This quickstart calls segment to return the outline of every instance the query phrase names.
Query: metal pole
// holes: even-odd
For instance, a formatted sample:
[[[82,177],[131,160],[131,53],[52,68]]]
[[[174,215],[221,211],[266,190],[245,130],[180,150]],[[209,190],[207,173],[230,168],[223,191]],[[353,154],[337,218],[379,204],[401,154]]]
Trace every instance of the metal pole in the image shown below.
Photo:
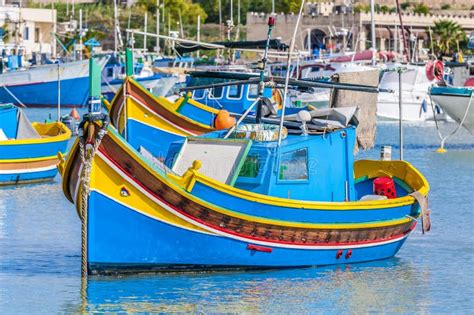
[[[400,67],[398,71],[399,77],[399,138],[400,156],[400,160],[403,160],[403,114],[402,93],[402,75],[403,71]]]
[[[157,33],[156,42],[156,52],[159,53],[160,51],[160,46],[159,37],[158,37],[160,34],[160,8],[159,10],[160,4],[160,0],[157,0],[156,18],[156,35]]]
[[[197,41],[200,42],[200,31],[201,17],[202,16],[198,15],[197,22]],[[197,58],[201,57],[200,56],[200,52],[201,51],[197,50]]]
[[[143,53],[146,53],[147,49],[147,34],[146,36],[147,30],[147,20],[148,14],[149,13],[145,12],[144,19],[144,30],[145,34],[144,37],[144,42]]]
[[[56,13],[54,3],[55,5],[55,1],[53,1],[52,4],[52,10],[53,28],[53,33],[56,34],[57,28],[57,15]],[[56,52],[57,54],[56,47],[56,39],[53,35],[52,52],[52,53],[55,59],[56,57]]]
[[[308,48],[309,56],[311,56],[311,30],[309,27],[307,30],[307,44]]]
[[[240,25],[241,21],[241,11],[240,13],[241,7],[241,0],[238,0],[238,6],[237,10],[238,10],[237,20],[237,24]]]
[[[117,0],[114,0],[114,53],[116,56],[118,49],[117,32],[117,23],[118,17],[117,4]]]
[[[272,12],[270,13],[274,14],[275,12],[275,0],[272,0]]]
[[[300,9],[296,23],[294,31],[290,44],[287,60],[287,65],[285,79],[285,83],[283,97],[283,101],[280,119],[279,129],[278,142],[278,148],[280,147],[282,139],[282,132],[284,121],[286,103],[287,99],[289,79],[290,75],[291,55],[294,49],[296,37],[304,7],[305,0],[302,0],[301,3]]]
[[[57,78],[58,84],[57,82],[58,96],[57,113],[57,117],[59,123],[61,115],[61,113],[60,115],[61,99],[61,92],[60,75],[60,65],[58,62],[57,71]]]
[[[83,35],[82,24],[82,9],[80,9],[79,14],[79,33],[80,31],[79,38],[79,49],[80,47],[79,55],[79,59],[82,60],[83,58],[83,54],[82,43],[83,45],[82,39]]]
[[[372,66],[375,66],[376,64],[376,45],[375,26],[375,16],[374,8],[375,4],[373,3],[376,1],[372,0],[371,0],[370,4],[371,14],[371,30],[372,50]]]
[[[232,27],[234,25],[233,20],[234,22],[233,17],[233,0],[230,0],[230,19]]]
[[[219,17],[219,38],[223,39],[222,38],[222,7],[221,0],[218,1]]]

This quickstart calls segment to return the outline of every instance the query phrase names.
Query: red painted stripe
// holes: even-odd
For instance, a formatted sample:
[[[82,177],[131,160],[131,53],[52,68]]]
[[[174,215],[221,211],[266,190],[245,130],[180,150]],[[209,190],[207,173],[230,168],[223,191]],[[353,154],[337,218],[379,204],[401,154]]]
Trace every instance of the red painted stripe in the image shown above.
[[[103,150],[99,148],[99,151],[111,162],[124,173],[126,174],[129,179],[137,184],[150,194],[174,210],[194,221],[214,229],[222,232],[251,240],[262,241],[271,243],[291,245],[305,246],[309,247],[314,246],[342,246],[357,245],[372,244],[391,240],[396,239],[408,234],[415,229],[417,223],[415,220],[409,231],[403,234],[398,235],[387,238],[366,241],[337,243],[335,242],[329,243],[311,243],[289,242],[270,240],[263,238],[253,237],[240,234],[233,231],[227,230],[220,227],[212,225],[207,222],[193,216],[175,207],[166,201],[161,198],[153,192],[132,176],[125,170],[107,155]]]

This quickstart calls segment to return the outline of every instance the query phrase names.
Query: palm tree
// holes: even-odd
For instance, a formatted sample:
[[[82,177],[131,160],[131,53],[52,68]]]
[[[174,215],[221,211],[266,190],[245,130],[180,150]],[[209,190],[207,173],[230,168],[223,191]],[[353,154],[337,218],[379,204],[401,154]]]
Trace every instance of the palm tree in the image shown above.
[[[466,38],[466,34],[458,23],[454,21],[450,20],[440,20],[435,22],[432,30],[434,35],[434,39],[436,42],[436,47],[439,53],[446,55],[453,51],[457,47],[458,43]]]

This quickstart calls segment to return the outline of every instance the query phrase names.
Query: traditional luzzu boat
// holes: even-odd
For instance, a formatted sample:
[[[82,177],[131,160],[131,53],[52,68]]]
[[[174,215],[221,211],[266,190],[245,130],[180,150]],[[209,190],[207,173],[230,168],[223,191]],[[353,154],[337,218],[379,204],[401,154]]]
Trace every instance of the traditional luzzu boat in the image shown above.
[[[62,184],[65,197],[75,205],[82,223],[82,275],[101,273],[249,268],[284,268],[361,262],[389,258],[396,254],[415,227],[420,215],[424,232],[429,226],[427,202],[429,187],[425,177],[406,161],[354,161],[357,119],[353,118],[356,108],[332,109],[325,113],[326,120],[305,110],[286,117],[283,112],[278,123],[264,123],[262,115],[264,77],[263,70],[260,77],[258,108],[254,123],[242,123],[249,110],[231,128],[212,132],[169,143],[164,157],[154,155],[147,146],[166,141],[149,134],[134,140],[127,127],[131,117],[119,114],[117,122],[101,112],[99,84],[91,80],[89,109],[80,126],[80,135],[73,146],[67,160],[60,155],[61,162],[58,166],[63,178]],[[269,39],[273,24],[269,18]],[[125,126],[123,130],[113,127],[117,124]],[[286,76],[285,92],[289,84]]]
[[[155,158],[144,148],[137,150],[125,141],[113,127],[93,121],[85,124],[84,135],[74,145],[67,161],[60,166],[63,176],[63,189],[66,197],[75,204],[80,216],[87,226],[87,265],[89,273],[129,271],[196,269],[261,268],[305,266],[360,262],[388,258],[395,255],[416,225],[416,219],[422,212],[418,200],[424,200],[429,190],[428,182],[410,163],[400,161],[353,161],[352,153],[355,136],[354,126],[321,135],[288,135],[279,148],[276,141],[262,141],[238,138],[241,133],[237,131],[232,139],[223,139],[223,132],[217,132],[201,137],[188,138],[184,145],[171,149],[166,164]],[[394,181],[397,198],[369,200],[363,196],[373,197],[373,181],[380,177],[391,177]],[[85,162],[81,157],[88,142],[97,150],[86,154],[92,158]]]
[[[307,123],[292,131],[276,125],[244,124],[228,131],[217,131],[171,144],[164,161],[148,151],[145,142],[136,149],[109,122],[108,117],[92,107],[81,125],[82,134],[76,141],[67,160],[62,159],[59,168],[63,177],[63,194],[74,204],[82,221],[83,234],[83,271],[89,274],[123,272],[251,268],[279,268],[363,262],[393,257],[416,226],[416,220],[426,209],[429,186],[424,177],[409,163],[402,161],[354,161],[355,128],[347,118],[345,126],[328,128],[323,132],[309,128]],[[373,185],[378,178],[389,178],[393,184],[390,198],[374,194]]]
[[[0,185],[16,184],[51,180],[56,176],[57,172],[56,164],[58,163],[57,152],[61,152],[65,154],[67,149],[67,143],[71,136],[70,130],[63,124],[59,122],[43,123],[30,122],[23,111],[14,105],[8,104],[0,105]]]
[[[105,103],[110,115],[111,122],[118,130],[122,134],[134,145],[142,144],[148,142],[153,143],[152,153],[156,156],[164,156],[170,143],[179,140],[183,140],[187,136],[195,136],[213,131],[215,117],[219,114],[219,110],[213,108],[202,104],[191,99],[188,95],[178,98],[175,102],[171,102],[164,97],[156,97],[139,84],[139,83],[129,76],[125,80],[123,84],[110,104]],[[191,119],[185,114],[192,107],[196,108],[193,112],[200,112],[198,116],[202,119]],[[206,117],[208,122],[204,123]],[[161,141],[154,141],[159,138]]]

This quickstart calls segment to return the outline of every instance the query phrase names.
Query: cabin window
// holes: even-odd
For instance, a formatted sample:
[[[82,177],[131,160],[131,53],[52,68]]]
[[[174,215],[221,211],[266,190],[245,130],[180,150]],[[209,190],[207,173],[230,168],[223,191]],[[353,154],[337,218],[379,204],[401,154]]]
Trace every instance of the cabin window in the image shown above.
[[[279,174],[279,180],[289,180],[293,181],[302,180],[308,180],[308,153],[307,148],[304,148],[282,154],[281,158]]]
[[[258,176],[260,167],[260,163],[259,159],[257,155],[250,155],[248,156],[247,156],[241,169],[239,175],[241,177],[255,178]]]
[[[320,68],[318,67],[312,67],[311,70],[311,72],[319,72],[320,70]]]
[[[211,98],[217,99],[222,97],[223,95],[223,87],[216,87],[211,89],[211,95],[208,97]]]
[[[228,98],[235,99],[240,99],[241,95],[242,85],[236,85],[232,86],[229,86],[228,89]]]
[[[205,91],[206,90],[201,89],[199,90],[195,90],[194,93],[194,98],[197,99],[202,99],[204,97]]]
[[[254,84],[250,84],[248,90],[248,99],[256,99],[258,96],[258,85]]]

